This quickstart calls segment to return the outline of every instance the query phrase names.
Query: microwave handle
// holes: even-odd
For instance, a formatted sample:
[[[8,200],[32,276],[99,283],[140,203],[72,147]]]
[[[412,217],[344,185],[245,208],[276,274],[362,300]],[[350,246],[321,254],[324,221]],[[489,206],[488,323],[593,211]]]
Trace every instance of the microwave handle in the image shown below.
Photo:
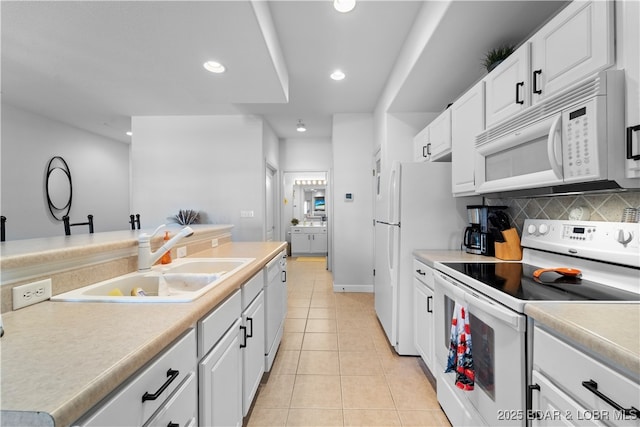
[[[554,119],[549,132],[547,146],[548,157],[553,171],[557,178],[562,179],[562,161],[558,162],[556,154],[556,150],[557,144],[556,139],[556,133],[558,133],[560,126],[562,114],[558,114],[558,116]]]

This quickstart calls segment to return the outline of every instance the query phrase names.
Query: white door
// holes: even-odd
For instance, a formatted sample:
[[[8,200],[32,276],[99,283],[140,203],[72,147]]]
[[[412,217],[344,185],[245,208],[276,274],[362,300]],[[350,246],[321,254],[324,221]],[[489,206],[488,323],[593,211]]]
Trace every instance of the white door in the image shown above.
[[[276,194],[276,185],[275,180],[276,174],[276,170],[267,165],[266,170],[266,203],[265,226],[266,233],[265,240],[268,241],[273,241],[276,230],[276,222],[275,208],[276,204],[275,200]]]
[[[532,76],[531,88],[534,103],[576,82],[614,64],[614,1],[577,1],[570,4],[537,32],[531,40]]]
[[[199,425],[211,426],[238,427],[242,426],[243,417],[242,400],[242,380],[240,324],[239,318],[219,342],[199,364]]]
[[[476,135],[485,129],[484,81],[480,81],[452,105],[451,110],[452,128],[451,132],[452,152],[452,191],[455,196],[471,195],[475,193],[474,158]]]
[[[484,80],[486,85],[486,127],[489,128],[494,124],[522,110],[530,105],[529,75],[530,65],[529,43],[525,43],[514,52],[486,76]]]

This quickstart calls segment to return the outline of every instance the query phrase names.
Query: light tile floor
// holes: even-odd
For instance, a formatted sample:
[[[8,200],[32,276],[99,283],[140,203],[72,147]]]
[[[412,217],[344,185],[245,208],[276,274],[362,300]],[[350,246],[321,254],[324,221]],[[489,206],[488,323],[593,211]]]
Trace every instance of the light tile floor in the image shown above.
[[[294,258],[288,258],[288,310],[283,339],[267,382],[261,385],[254,406],[246,424],[250,426],[451,426],[437,403],[436,394],[423,371],[418,357],[399,357],[390,346],[374,312],[373,293],[334,293],[332,289],[332,277],[324,262],[298,261]]]

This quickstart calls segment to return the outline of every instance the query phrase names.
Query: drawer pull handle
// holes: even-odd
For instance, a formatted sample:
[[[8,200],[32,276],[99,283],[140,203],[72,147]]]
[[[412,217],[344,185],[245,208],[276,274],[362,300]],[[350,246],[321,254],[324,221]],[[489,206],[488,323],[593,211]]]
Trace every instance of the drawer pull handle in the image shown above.
[[[167,427],[179,427],[179,424],[177,423],[173,423],[171,420],[167,425]]]
[[[536,390],[540,391],[540,386],[537,384],[532,384],[527,386],[528,390],[527,397],[527,407],[532,408],[533,406],[533,391]],[[539,411],[532,411],[531,415],[532,419],[541,419],[541,412]]]
[[[240,344],[240,348],[246,348],[247,344],[247,330],[245,326],[240,326],[240,328],[243,332],[243,342],[244,343]]]
[[[424,276],[427,274],[420,269],[417,269],[416,272],[420,275]]]
[[[427,299],[427,311],[428,313],[432,313],[433,311],[431,307],[431,302],[433,298],[432,296],[428,296]]]
[[[535,70],[533,73],[533,93],[537,94],[541,94],[542,92],[543,91],[539,88],[538,87],[538,75],[539,77],[542,73],[542,71],[540,68],[539,70]]]
[[[582,385],[615,409],[616,410],[622,412],[627,416],[632,416],[636,418],[640,417],[640,411],[636,408],[632,406],[631,408],[624,408],[610,398],[599,391],[598,390],[598,383],[591,379],[591,380],[582,382]]]
[[[250,324],[250,331],[247,335],[247,338],[249,338],[253,337],[253,318],[247,317],[247,320]]]
[[[284,270],[282,272],[282,280],[280,281],[285,282],[287,281],[287,272],[288,271]]]
[[[524,82],[518,82],[515,87],[516,91],[515,97],[516,99],[516,104],[524,104],[524,100],[521,100],[520,97],[520,87],[524,87]]]
[[[149,400],[156,400],[166,389],[177,377],[179,375],[179,371],[170,369],[167,371],[167,375],[168,379],[156,392],[152,394],[145,392],[142,397],[142,402]]]

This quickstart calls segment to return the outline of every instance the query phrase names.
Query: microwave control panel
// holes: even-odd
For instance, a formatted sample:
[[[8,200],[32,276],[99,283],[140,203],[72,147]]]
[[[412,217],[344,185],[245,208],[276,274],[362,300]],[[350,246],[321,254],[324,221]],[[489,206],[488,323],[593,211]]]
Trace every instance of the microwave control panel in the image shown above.
[[[595,98],[562,112],[563,146],[563,165],[565,182],[580,181],[590,177],[596,178],[600,176],[599,163],[599,156],[597,144],[598,139],[598,127],[596,110],[598,106]]]

